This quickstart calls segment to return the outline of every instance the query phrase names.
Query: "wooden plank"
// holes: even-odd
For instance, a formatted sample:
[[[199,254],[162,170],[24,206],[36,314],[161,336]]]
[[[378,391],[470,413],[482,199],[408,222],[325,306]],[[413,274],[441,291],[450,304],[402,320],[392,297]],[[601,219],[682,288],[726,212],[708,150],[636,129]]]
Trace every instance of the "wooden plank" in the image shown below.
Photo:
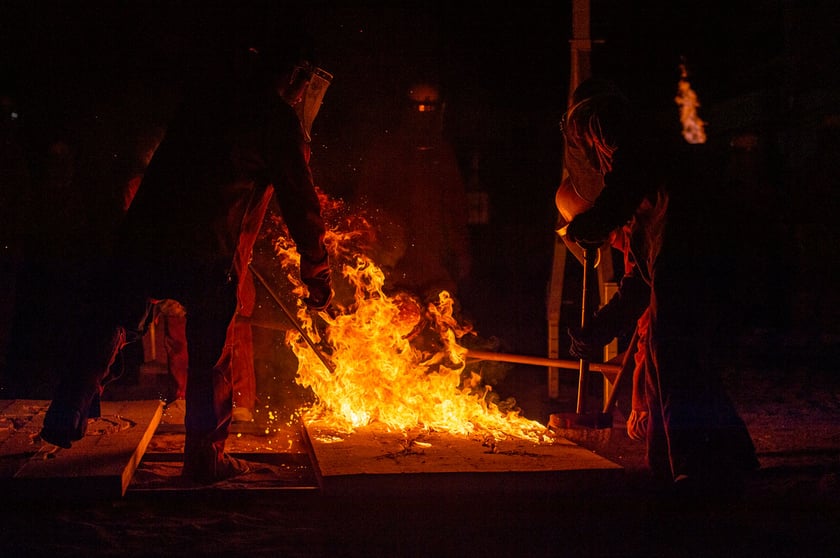
[[[147,452],[136,472],[128,489],[128,494],[155,493],[181,493],[186,494],[198,492],[211,493],[241,493],[253,491],[290,492],[298,493],[319,492],[319,486],[313,472],[309,457],[306,453],[258,452],[250,453],[230,452],[235,457],[249,461],[252,468],[251,472],[210,485],[197,484],[181,476],[183,461],[183,453],[168,453],[156,454]]]
[[[0,482],[11,478],[27,460],[36,454],[40,446],[36,439],[41,427],[46,406],[48,402],[36,400],[1,400],[0,405]]]
[[[412,439],[399,432],[389,432],[384,426],[375,424],[360,428],[351,434],[344,434],[316,421],[307,423],[306,430],[313,452],[313,460],[325,493],[358,493],[366,490],[380,494],[386,493],[403,494],[409,492],[555,492],[585,491],[595,487],[617,482],[624,476],[622,467],[564,439],[543,443],[536,443],[514,438],[498,441],[441,433],[427,433]]]
[[[20,400],[3,408],[2,417],[17,421],[19,427],[0,443],[0,458],[4,463],[2,481],[5,489],[21,495],[36,495],[112,497],[122,497],[160,420],[163,404],[159,401],[103,401],[101,405],[102,416],[89,421],[86,436],[68,449],[57,448],[38,439],[37,434],[40,430],[49,401]]]
[[[247,424],[233,424],[226,445],[226,450],[230,455],[251,462],[251,472],[211,485],[197,484],[181,477],[184,444],[183,423],[171,422],[167,425],[165,421],[172,420],[165,412],[162,421],[158,427],[128,488],[127,494],[147,492],[188,493],[200,491],[210,493],[227,493],[253,491],[296,492],[318,492],[320,487],[311,462],[311,455],[299,422],[266,424],[261,421]],[[180,431],[163,428],[164,426],[181,427]]]

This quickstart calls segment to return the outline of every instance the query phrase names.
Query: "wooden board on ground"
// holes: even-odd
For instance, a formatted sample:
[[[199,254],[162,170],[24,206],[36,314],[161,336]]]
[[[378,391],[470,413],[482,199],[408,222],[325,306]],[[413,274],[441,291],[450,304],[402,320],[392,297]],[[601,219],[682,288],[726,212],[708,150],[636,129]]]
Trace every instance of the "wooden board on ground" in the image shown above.
[[[229,435],[234,436],[244,434],[252,436],[259,436],[268,437],[270,434],[264,426],[254,423],[244,423],[232,422],[229,428]],[[161,422],[156,429],[156,434],[185,434],[186,430],[183,422],[179,423],[165,423]]]
[[[40,440],[38,436],[49,401],[31,400],[7,400],[0,402],[0,425],[0,482],[6,494],[12,493],[22,496],[118,497],[122,497],[160,420],[163,404],[159,401],[102,401],[100,417],[89,421],[86,435],[69,449],[58,448]]]
[[[377,493],[438,492],[448,493],[469,492],[575,492],[606,487],[623,479],[622,467],[566,440],[538,443],[514,438],[495,440],[433,432],[411,437],[399,432],[389,432],[384,426],[375,424],[360,428],[351,434],[344,434],[316,421],[307,423],[306,428],[316,470],[320,474],[323,492],[342,493],[369,491]]]
[[[181,476],[181,471],[183,464],[183,454],[147,454],[135,473],[127,492],[128,496],[148,493],[190,493],[199,491],[205,493],[243,493],[251,491],[263,491],[305,493],[318,493],[320,489],[313,471],[309,455],[305,453],[260,452],[252,453],[229,452],[232,456],[248,461],[251,470],[244,474],[210,485],[204,485],[193,482]]]
[[[317,493],[320,489],[312,466],[309,449],[303,444],[302,426],[297,421],[288,423],[274,422],[270,424],[259,422],[244,424],[234,423],[226,443],[226,451],[232,456],[250,461],[251,472],[211,485],[196,484],[181,476],[184,457],[183,452],[185,438],[183,424],[177,417],[168,416],[165,409],[162,421],[154,434],[127,490],[127,496],[148,493],[167,493],[172,494],[197,492],[228,494],[251,491],[300,492]]]

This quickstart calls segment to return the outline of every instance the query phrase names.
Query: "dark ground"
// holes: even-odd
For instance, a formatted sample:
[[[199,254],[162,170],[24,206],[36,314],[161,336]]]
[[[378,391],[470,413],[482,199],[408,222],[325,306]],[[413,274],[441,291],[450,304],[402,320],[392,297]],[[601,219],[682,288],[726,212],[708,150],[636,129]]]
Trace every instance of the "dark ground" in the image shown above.
[[[653,492],[646,479],[642,444],[627,439],[619,412],[612,433],[581,444],[625,468],[620,485],[587,492],[474,493],[443,485],[440,493],[335,495],[296,490],[207,490],[183,492],[130,491],[120,500],[82,502],[40,499],[4,502],[1,539],[4,556],[169,556],[184,555],[293,556],[706,556],[837,556],[840,541],[837,529],[840,512],[840,385],[834,364],[836,354],[800,346],[792,339],[781,339],[769,344],[756,340],[744,362],[733,363],[727,374],[731,392],[757,446],[761,468],[748,483],[743,496],[717,500],[709,497],[687,504]],[[496,388],[502,396],[514,395],[526,416],[545,422],[548,412],[574,409],[577,374],[563,376],[560,400],[548,400],[543,367],[516,366],[510,370]],[[115,395],[148,397],[148,388],[138,385],[115,388]]]

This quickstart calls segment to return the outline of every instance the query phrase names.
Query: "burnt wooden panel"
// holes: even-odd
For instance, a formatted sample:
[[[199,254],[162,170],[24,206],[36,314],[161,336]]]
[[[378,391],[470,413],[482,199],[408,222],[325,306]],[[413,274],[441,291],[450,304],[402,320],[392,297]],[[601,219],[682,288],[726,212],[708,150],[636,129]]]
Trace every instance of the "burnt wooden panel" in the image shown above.
[[[305,425],[324,492],[356,492],[368,490],[378,493],[403,494],[409,492],[577,492],[619,481],[623,476],[623,467],[567,440],[557,439],[550,443],[537,443],[515,438],[500,440],[478,436],[462,436],[436,432],[408,436],[399,432],[390,432],[383,426],[374,424],[361,428],[350,434],[342,434],[316,421]]]

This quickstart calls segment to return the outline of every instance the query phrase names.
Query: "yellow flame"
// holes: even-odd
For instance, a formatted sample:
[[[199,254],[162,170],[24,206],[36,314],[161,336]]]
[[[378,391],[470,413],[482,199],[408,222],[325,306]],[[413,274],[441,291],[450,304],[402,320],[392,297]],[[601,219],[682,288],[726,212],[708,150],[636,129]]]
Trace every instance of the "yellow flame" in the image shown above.
[[[333,312],[320,312],[315,319],[326,326],[315,327],[312,315],[301,302],[297,303],[297,318],[312,341],[324,348],[334,370],[329,370],[297,331],[289,331],[286,339],[299,360],[296,382],[314,392],[315,404],[301,411],[305,420],[318,420],[341,432],[350,433],[356,428],[378,422],[395,431],[407,432],[419,429],[461,435],[488,434],[501,439],[511,436],[536,442],[547,441],[545,425],[520,416],[518,411],[505,411],[493,402],[491,385],[484,385],[479,374],[465,371],[466,348],[458,344],[461,337],[473,331],[454,317],[455,301],[447,291],[440,292],[437,299],[425,305],[408,293],[386,294],[385,274],[365,252],[366,240],[376,235],[368,221],[362,215],[347,216],[344,204],[320,194],[328,227],[326,240],[335,279],[339,268],[341,281],[352,288],[351,301],[343,305],[339,302]],[[286,234],[276,238],[274,248],[298,296],[305,291],[295,272],[299,257]]]
[[[700,105],[698,97],[688,81],[688,73],[684,64],[680,64],[681,76],[678,85],[678,91],[675,100],[676,104],[680,107],[680,120],[682,124],[682,134],[685,140],[691,144],[701,144],[706,142],[705,123],[698,115],[697,109]]]

